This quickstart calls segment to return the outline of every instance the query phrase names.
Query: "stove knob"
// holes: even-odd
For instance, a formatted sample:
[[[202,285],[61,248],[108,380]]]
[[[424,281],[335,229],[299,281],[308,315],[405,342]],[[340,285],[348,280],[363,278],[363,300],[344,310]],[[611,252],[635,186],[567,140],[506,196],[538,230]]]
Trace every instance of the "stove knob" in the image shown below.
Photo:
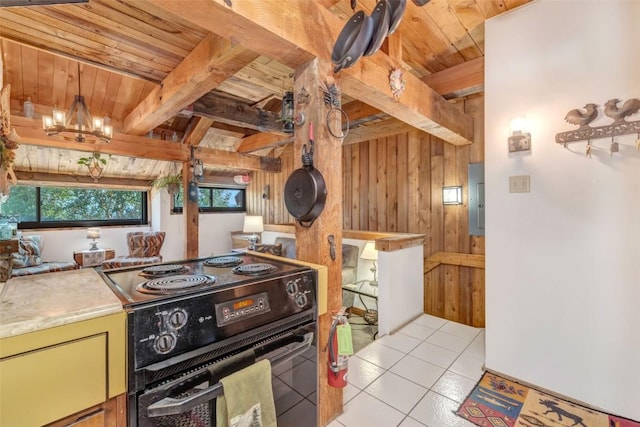
[[[156,339],[154,345],[156,352],[161,354],[165,354],[173,350],[175,347],[177,340],[175,335],[167,332],[163,332]]]
[[[302,308],[303,307],[307,305],[308,301],[307,295],[303,293],[299,293],[301,294],[296,295],[295,302],[297,306]]]
[[[188,315],[185,311],[181,309],[177,309],[169,315],[169,325],[175,329],[179,329],[184,326],[187,322]]]
[[[296,281],[291,281],[287,283],[286,288],[288,294],[291,295],[295,295],[298,291],[298,285]]]

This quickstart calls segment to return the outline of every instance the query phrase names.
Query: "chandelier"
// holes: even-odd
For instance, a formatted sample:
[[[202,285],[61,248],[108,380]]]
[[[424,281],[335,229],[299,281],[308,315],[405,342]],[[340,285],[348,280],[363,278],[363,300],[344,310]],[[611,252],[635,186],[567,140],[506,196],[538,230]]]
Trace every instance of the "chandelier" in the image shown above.
[[[78,62],[78,95],[74,95],[74,100],[66,113],[62,110],[53,107],[52,116],[43,116],[42,119],[43,130],[50,136],[65,133],[74,134],[73,138],[65,138],[74,140],[81,143],[90,141],[85,135],[97,137],[104,142],[110,142],[113,132],[109,117],[92,117],[81,93],[80,86],[80,65]]]

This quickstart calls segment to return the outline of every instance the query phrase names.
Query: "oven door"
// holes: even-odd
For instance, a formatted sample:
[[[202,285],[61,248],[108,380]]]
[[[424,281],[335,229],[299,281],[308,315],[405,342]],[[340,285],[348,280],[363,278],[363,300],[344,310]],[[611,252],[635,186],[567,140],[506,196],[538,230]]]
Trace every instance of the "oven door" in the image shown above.
[[[226,357],[207,364],[201,368],[187,371],[142,392],[137,397],[136,407],[137,417],[137,425],[141,427],[216,427],[215,399],[224,394],[222,384],[218,382],[212,382],[211,371],[218,364],[223,364]],[[314,332],[307,329],[306,333],[287,337],[261,346],[256,346],[251,349],[255,355],[255,361],[266,359],[270,361],[273,374],[281,372],[293,363],[293,359],[304,354],[313,356],[314,367],[315,361]],[[248,365],[241,360],[225,371],[223,377],[244,368]],[[280,379],[274,378],[274,397],[276,401],[276,407],[279,417],[282,409],[278,407],[278,397],[279,391],[276,382],[281,383]],[[316,390],[317,371],[315,375],[313,389]]]

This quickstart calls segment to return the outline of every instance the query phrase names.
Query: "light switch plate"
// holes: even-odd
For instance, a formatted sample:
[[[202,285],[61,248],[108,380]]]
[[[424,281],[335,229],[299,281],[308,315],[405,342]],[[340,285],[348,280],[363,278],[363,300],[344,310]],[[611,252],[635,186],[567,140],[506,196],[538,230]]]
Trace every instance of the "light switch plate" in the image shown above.
[[[509,193],[526,193],[530,192],[530,176],[526,175],[520,176],[509,176]]]

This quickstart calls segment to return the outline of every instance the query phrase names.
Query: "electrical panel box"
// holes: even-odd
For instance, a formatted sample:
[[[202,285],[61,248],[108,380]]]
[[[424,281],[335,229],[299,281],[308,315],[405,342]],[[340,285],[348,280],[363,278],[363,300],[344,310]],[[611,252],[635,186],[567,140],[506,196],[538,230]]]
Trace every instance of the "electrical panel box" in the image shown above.
[[[472,163],[468,165],[468,181],[469,201],[468,205],[469,213],[469,235],[485,236],[485,204],[484,181],[484,163]]]

